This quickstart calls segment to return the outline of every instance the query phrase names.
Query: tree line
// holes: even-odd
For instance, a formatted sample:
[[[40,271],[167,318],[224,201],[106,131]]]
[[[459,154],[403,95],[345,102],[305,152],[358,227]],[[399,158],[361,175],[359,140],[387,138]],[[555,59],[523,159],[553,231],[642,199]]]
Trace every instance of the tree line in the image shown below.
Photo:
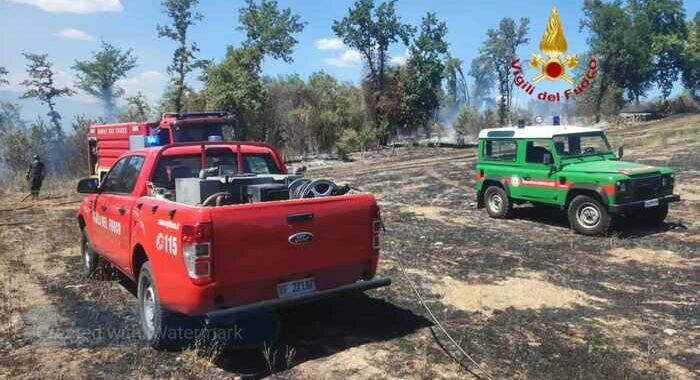
[[[86,60],[76,60],[72,68],[77,78],[73,88],[57,86],[54,67],[46,54],[26,53],[28,79],[20,83],[25,89],[22,98],[35,98],[47,107],[47,115],[29,123],[20,118],[17,104],[0,103],[0,139],[3,143],[0,163],[5,170],[21,171],[32,152],[46,156],[51,173],[82,174],[86,127],[97,122],[140,121],[156,118],[160,112],[222,110],[238,116],[241,127],[236,137],[267,141],[290,155],[335,152],[342,154],[389,143],[398,137],[441,136],[453,130],[456,139],[476,134],[480,129],[510,124],[517,119],[531,119],[535,109],[513,107],[513,80],[510,65],[519,48],[529,42],[529,19],[503,18],[495,28],[488,29],[478,55],[468,64],[449,53],[448,26],[433,13],[426,13],[418,26],[403,22],[398,14],[396,1],[357,0],[342,18],[333,22],[332,33],[361,55],[365,71],[358,85],[342,82],[322,71],[313,73],[305,80],[297,75],[264,76],[261,66],[267,59],[293,63],[293,52],[306,23],[289,8],[281,8],[275,0],[248,0],[239,11],[237,28],[246,38],[237,45],[228,45],[224,58],[217,62],[201,58],[197,44],[190,37],[190,30],[204,19],[197,10],[198,0],[164,0],[161,5],[168,23],[156,26],[156,36],[174,42],[173,56],[167,69],[171,79],[157,105],[140,93],[117,105],[125,91],[117,85],[139,62],[131,49],[123,49],[106,42]],[[564,107],[571,114],[593,116],[596,120],[619,111],[626,103],[637,103],[653,88],[658,88],[665,100],[679,81],[690,94],[700,98],[700,12],[687,22],[682,0],[644,0],[614,1],[585,0],[580,28],[589,32],[589,51],[583,55],[594,55],[599,63],[599,75],[589,90]],[[79,117],[66,129],[55,100],[75,95],[76,89],[99,99],[104,108],[103,117],[97,120]],[[404,64],[392,64],[388,48],[402,44],[409,52]],[[0,87],[8,84],[6,69],[0,66]],[[199,86],[187,82],[196,72]]]

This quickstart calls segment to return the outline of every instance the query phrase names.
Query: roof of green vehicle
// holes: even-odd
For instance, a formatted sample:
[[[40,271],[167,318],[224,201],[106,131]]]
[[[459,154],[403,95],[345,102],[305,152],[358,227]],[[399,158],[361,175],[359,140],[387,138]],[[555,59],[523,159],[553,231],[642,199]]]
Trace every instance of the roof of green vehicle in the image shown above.
[[[509,127],[486,129],[482,130],[479,134],[479,139],[488,138],[551,138],[557,135],[596,132],[602,132],[602,129],[598,128],[572,126],[556,125],[545,125],[541,126],[527,126],[522,128],[516,127]]]

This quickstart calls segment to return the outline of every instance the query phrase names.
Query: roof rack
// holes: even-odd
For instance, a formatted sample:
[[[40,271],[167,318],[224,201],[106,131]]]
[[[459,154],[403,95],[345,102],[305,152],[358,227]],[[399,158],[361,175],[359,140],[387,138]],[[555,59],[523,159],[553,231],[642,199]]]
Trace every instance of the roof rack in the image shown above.
[[[163,118],[170,117],[175,118],[179,120],[192,118],[215,117],[223,117],[227,116],[227,113],[222,111],[211,111],[207,112],[184,112],[180,113],[174,112],[167,112],[163,114]]]

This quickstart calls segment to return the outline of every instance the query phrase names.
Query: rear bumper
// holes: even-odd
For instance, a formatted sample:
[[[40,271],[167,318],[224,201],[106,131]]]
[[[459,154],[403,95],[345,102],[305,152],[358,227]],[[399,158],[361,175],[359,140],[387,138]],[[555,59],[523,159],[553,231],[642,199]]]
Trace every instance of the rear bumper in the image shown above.
[[[639,211],[650,208],[645,207],[645,203],[649,200],[643,200],[617,205],[610,205],[608,210],[612,213],[621,213],[633,211]],[[676,194],[672,194],[658,198],[659,206],[666,204],[680,201],[680,196]]]
[[[208,324],[222,324],[235,319],[244,315],[254,313],[263,310],[275,309],[314,301],[322,299],[334,297],[349,293],[358,292],[390,285],[392,279],[383,277],[376,277],[370,280],[362,281],[329,289],[301,295],[294,297],[278,299],[272,299],[244,305],[221,309],[210,312],[205,315],[205,322]]]

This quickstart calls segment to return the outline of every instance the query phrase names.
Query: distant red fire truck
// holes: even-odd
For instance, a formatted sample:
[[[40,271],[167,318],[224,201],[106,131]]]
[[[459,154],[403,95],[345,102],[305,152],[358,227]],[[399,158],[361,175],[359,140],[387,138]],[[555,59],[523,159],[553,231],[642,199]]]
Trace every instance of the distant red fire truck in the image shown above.
[[[89,169],[90,175],[97,176],[101,180],[120,156],[130,150],[154,146],[160,146],[178,142],[221,141],[225,133],[239,132],[235,118],[223,112],[192,112],[190,113],[165,113],[160,121],[154,122],[133,122],[93,125],[89,127],[88,135]]]

